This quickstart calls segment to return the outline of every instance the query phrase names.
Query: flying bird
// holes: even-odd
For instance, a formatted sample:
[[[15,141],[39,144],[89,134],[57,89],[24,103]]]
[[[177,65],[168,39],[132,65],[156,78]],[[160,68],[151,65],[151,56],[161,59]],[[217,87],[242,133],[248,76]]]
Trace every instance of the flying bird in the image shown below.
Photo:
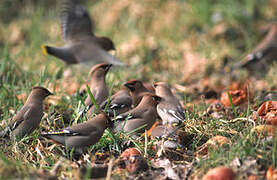
[[[86,9],[80,1],[74,0],[67,0],[64,4],[63,10],[61,14],[62,34],[65,41],[64,45],[60,47],[42,46],[42,50],[45,55],[49,54],[58,58],[65,62],[67,64],[84,64],[93,65],[101,63],[107,63],[121,66],[126,65],[115,57],[109,54],[108,51],[115,49],[114,44],[110,38],[106,37],[99,37],[94,34],[94,23]]]

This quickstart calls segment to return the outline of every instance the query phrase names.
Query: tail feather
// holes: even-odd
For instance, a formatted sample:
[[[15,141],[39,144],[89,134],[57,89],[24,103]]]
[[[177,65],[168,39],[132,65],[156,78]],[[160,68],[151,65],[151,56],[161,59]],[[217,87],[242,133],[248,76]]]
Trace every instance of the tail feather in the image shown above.
[[[63,135],[52,134],[45,132],[44,132],[40,134],[42,135],[42,136],[48,139],[50,139],[58,143],[65,145],[65,136]]]
[[[45,45],[42,45],[41,48],[43,55],[47,56],[48,55],[49,55],[48,51],[49,47]]]

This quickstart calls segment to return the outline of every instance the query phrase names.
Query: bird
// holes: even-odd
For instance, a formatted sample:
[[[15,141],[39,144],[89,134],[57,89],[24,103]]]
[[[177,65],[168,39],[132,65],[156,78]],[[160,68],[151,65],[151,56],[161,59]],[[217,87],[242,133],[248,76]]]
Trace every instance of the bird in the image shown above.
[[[154,86],[156,95],[161,97],[162,98],[161,102],[157,105],[157,111],[159,115],[162,120],[163,124],[171,124],[176,123],[178,124],[184,121],[186,117],[185,114],[185,110],[180,104],[178,100],[173,94],[169,86],[166,82],[157,82],[152,85]]]
[[[132,97],[132,101],[134,106],[136,107],[140,102],[144,93],[148,93],[146,92],[153,93],[143,85],[142,81],[138,80],[131,80],[124,83],[124,86],[128,88],[130,91],[130,93]]]
[[[108,100],[104,101],[101,105],[101,109],[103,110],[107,107],[106,113],[110,116],[118,115],[126,112],[130,110],[131,108],[132,102],[132,98],[129,93],[126,89],[121,89],[123,90],[120,90],[115,94],[110,97],[110,101],[108,103]]]
[[[243,61],[236,64],[235,65],[234,67],[241,67],[251,71],[263,71],[261,72],[267,71],[268,68],[272,62],[277,60],[277,24],[272,24],[267,34],[263,40],[257,45],[251,53],[247,54],[247,56],[243,58]]]
[[[112,64],[98,64],[94,66],[93,66],[90,71],[89,73],[90,79],[90,90],[98,106],[99,105],[100,106],[109,96],[109,90],[106,84],[106,75],[109,70],[112,66]],[[97,112],[97,110],[92,101],[89,95],[88,95],[85,101],[85,104],[86,108],[81,110],[79,113],[81,115],[85,113],[89,116]]]
[[[82,154],[84,150],[88,147],[97,143],[102,136],[106,128],[111,127],[112,127],[112,122],[110,118],[102,111],[95,117],[90,117],[88,120],[82,123],[70,126],[60,130],[51,132],[43,132],[40,134],[44,137],[52,140],[63,145],[69,150],[74,149],[78,153]]]
[[[92,19],[86,9],[84,5],[80,1],[74,0],[65,1],[63,10],[61,14],[62,34],[65,41],[64,45],[60,47],[55,47],[44,45],[42,46],[42,50],[43,54],[47,55],[49,54],[58,58],[65,62],[67,65],[74,64],[80,64],[93,65],[101,63],[108,63],[120,66],[124,66],[125,64],[113,56],[108,53],[109,50],[116,50],[113,42],[110,38],[106,37],[99,37],[94,34],[94,23]]]
[[[14,136],[17,140],[21,139],[26,135],[28,135],[34,131],[39,125],[43,116],[43,100],[50,95],[53,95],[49,90],[43,87],[37,86],[33,87],[31,92],[22,108],[19,111],[13,118],[11,122],[9,124],[4,130],[0,132],[0,137],[5,137],[9,135],[10,135]]]
[[[148,93],[144,93],[141,101],[138,106],[131,110],[117,116],[114,120],[116,121],[114,125],[114,129],[116,133],[121,131],[126,132],[131,132],[137,129],[137,133],[144,132],[144,129],[149,130],[155,122],[158,116],[156,108],[157,104],[160,102],[161,98],[158,96],[154,94]],[[146,126],[142,128],[141,128],[142,126]]]

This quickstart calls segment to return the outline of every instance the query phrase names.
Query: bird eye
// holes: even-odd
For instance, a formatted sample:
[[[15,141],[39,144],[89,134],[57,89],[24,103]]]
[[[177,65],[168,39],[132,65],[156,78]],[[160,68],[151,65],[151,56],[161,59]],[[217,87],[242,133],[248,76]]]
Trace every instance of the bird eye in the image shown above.
[[[161,97],[157,96],[153,96],[153,100],[156,101],[160,101],[161,99]]]

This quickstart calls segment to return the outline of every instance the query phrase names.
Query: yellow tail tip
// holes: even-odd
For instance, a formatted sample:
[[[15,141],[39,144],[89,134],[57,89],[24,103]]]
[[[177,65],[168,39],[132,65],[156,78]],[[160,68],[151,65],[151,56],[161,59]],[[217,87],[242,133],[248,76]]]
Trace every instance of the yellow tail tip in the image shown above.
[[[41,48],[43,55],[47,56],[48,54],[47,50],[45,45],[42,45]]]

